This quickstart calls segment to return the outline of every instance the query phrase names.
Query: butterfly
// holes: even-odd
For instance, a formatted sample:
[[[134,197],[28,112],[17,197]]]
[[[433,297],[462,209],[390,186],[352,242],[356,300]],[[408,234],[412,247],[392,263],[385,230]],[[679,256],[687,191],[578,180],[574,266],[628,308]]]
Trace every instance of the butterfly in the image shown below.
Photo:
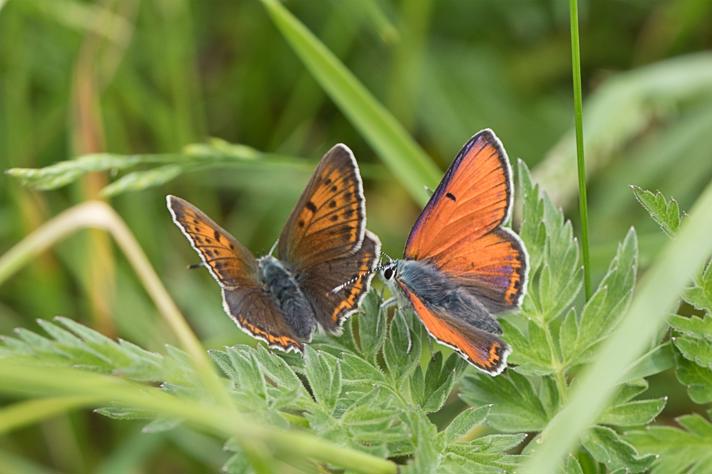
[[[338,334],[347,318],[355,311],[368,289],[380,252],[380,242],[377,236],[366,230],[365,202],[360,174],[353,153],[344,144],[337,144],[322,157],[306,188],[289,217],[276,245],[276,254],[255,258],[249,250],[195,206],[178,197],[167,195],[167,205],[174,221],[200,256],[202,263],[221,287],[224,310],[243,331],[277,349],[302,352],[304,343],[309,342],[318,326],[330,333]],[[358,275],[353,284],[336,292],[330,291],[336,284],[353,275]]]
[[[502,144],[491,130],[485,129],[473,136],[461,149],[411,230],[405,246],[404,258],[387,263],[381,267],[383,278],[407,299],[431,336],[441,343],[454,349],[475,367],[493,376],[503,372],[511,348],[499,337],[503,331],[493,315],[518,307],[526,290],[527,274],[527,255],[524,245],[517,235],[501,225],[508,219],[512,205],[512,185],[510,164]]]

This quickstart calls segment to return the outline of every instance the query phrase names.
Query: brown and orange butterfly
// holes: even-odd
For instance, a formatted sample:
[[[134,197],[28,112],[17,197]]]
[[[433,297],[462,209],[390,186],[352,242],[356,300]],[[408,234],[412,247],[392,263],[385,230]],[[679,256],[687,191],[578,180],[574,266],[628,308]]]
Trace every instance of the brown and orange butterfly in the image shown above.
[[[360,301],[367,291],[380,251],[379,238],[365,229],[365,202],[359,170],[351,150],[339,143],[324,155],[289,218],[279,238],[275,256],[269,255],[256,259],[251,252],[197,208],[184,200],[173,196],[167,196],[167,205],[175,222],[201,257],[202,263],[221,286],[224,309],[241,329],[276,349],[302,351],[304,342],[309,342],[318,326],[331,333],[339,333],[344,322],[357,308]],[[337,292],[330,291],[335,285],[354,275],[359,275],[354,284]]]
[[[523,243],[511,230],[502,227],[512,208],[512,186],[510,164],[501,143],[491,130],[486,129],[473,136],[460,151],[410,232],[402,259],[385,264],[382,269],[384,278],[405,295],[431,336],[440,342],[456,350],[475,367],[491,375],[498,375],[505,367],[510,348],[499,336],[502,331],[494,315],[518,307],[525,292],[527,277],[527,256]]]

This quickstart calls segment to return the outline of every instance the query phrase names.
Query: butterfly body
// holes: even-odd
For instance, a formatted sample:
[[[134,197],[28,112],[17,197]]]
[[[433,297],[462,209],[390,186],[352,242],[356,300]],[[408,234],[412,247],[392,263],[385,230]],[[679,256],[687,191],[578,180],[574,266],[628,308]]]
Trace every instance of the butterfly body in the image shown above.
[[[264,290],[275,303],[282,313],[286,322],[291,328],[296,336],[303,341],[309,341],[317,327],[314,312],[306,296],[301,289],[297,280],[284,263],[272,256],[265,256],[258,259],[258,263],[260,271],[260,277]]]
[[[380,250],[379,238],[366,230],[365,205],[361,180],[355,158],[347,146],[338,144],[324,155],[292,212],[279,237],[274,254],[257,258],[231,235],[196,207],[181,198],[167,196],[167,205],[175,223],[199,255],[203,264],[221,287],[224,310],[243,331],[275,348],[287,351],[301,351],[319,326],[329,333],[339,333],[345,320],[357,310],[359,303],[368,290]],[[358,275],[353,285],[338,292],[330,291],[337,283]]]
[[[509,161],[500,142],[491,130],[487,129],[474,135],[459,152],[413,227],[406,243],[404,257],[384,266],[382,273],[387,282],[406,298],[429,333],[439,342],[456,350],[475,367],[491,375],[497,375],[505,369],[510,347],[498,336],[503,332],[496,318],[499,313],[518,308],[526,289],[527,255],[523,243],[512,231],[501,226],[509,218],[513,193]]]

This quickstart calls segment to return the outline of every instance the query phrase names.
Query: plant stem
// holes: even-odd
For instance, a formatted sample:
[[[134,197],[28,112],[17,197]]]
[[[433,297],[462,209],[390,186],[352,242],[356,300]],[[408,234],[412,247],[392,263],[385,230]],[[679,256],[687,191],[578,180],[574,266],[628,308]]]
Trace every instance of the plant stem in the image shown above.
[[[586,301],[590,298],[592,291],[591,283],[588,226],[587,194],[586,189],[586,174],[584,153],[583,132],[582,102],[581,67],[580,53],[578,11],[577,0],[569,0],[571,39],[572,69],[574,102],[575,130],[577,156],[579,199],[579,208],[581,224],[581,239],[584,276],[584,290]]]

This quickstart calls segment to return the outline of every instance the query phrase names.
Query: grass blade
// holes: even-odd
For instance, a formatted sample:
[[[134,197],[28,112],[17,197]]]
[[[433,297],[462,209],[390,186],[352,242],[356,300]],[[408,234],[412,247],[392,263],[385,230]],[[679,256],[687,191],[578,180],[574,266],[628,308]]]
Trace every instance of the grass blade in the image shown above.
[[[569,0],[571,39],[572,69],[574,102],[575,132],[577,156],[578,183],[582,254],[584,278],[584,290],[586,301],[592,294],[588,226],[588,217],[586,183],[586,173],[584,152],[581,71],[578,10],[577,0]]]
[[[395,119],[324,45],[280,3],[276,0],[261,0],[278,28],[317,81],[332,99],[377,152],[394,175],[405,187],[416,201],[423,204],[427,201],[427,196],[423,191],[423,186],[434,188],[442,173],[406,131]]]

